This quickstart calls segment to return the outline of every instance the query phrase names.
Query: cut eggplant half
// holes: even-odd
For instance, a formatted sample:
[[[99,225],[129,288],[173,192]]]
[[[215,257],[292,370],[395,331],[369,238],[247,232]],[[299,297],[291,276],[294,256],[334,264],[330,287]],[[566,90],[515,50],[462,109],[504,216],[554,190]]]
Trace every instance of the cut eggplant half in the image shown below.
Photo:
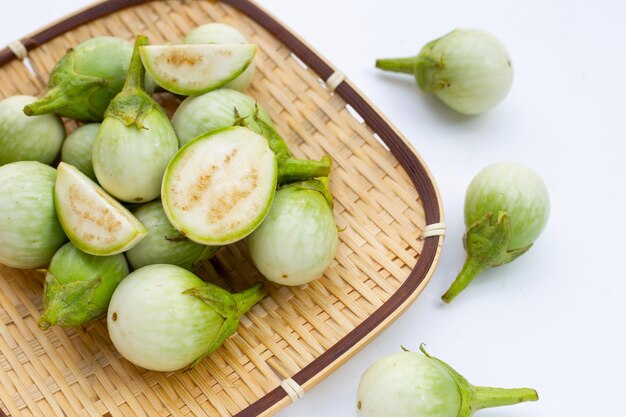
[[[173,93],[184,95],[199,95],[216,89],[235,79],[244,72],[252,62],[257,48],[255,44],[202,44],[198,45],[149,45],[140,47],[140,52],[143,63],[147,71],[160,86]]]
[[[84,252],[94,255],[107,256],[125,252],[134,246],[147,235],[147,231],[143,224],[129,211],[88,177],[72,165],[62,162],[58,166],[54,192],[55,206],[60,222],[65,232],[75,246]]]
[[[223,245],[232,243],[242,239],[254,231],[261,223],[270,209],[274,196],[277,183],[277,160],[269,146],[266,138],[245,127],[228,127],[202,135],[181,148],[171,161],[165,173],[162,188],[163,208],[171,224],[180,232],[191,240],[206,245]]]

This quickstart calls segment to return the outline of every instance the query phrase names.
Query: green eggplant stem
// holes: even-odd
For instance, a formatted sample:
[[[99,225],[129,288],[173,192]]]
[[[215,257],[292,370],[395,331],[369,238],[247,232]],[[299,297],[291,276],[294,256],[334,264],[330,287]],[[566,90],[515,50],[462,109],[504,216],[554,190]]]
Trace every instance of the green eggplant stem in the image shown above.
[[[324,177],[329,175],[332,165],[332,161],[330,157],[326,156],[319,161],[293,158],[284,140],[277,131],[275,127],[262,120],[258,115],[258,106],[254,115],[254,119],[261,129],[261,133],[268,141],[269,146],[276,156],[278,164],[278,184],[282,184],[294,181],[298,181],[318,177]]]
[[[278,162],[278,184],[308,179],[318,177],[327,177],[330,172],[332,164],[331,157],[325,156],[320,161],[314,160],[304,160],[292,158],[288,158]]]
[[[449,303],[470,284],[477,275],[485,269],[485,266],[475,258],[468,256],[461,271],[446,293],[441,297],[444,302]]]
[[[417,62],[416,57],[410,57],[406,58],[379,59],[376,62],[376,67],[383,70],[387,71],[403,73],[410,74],[415,74],[416,70],[416,66]]]
[[[56,309],[52,309],[48,308],[41,316],[38,321],[38,327],[42,330],[47,330],[51,327],[57,324],[58,320],[58,315],[59,311]]]
[[[524,402],[538,400],[538,394],[534,389],[524,388],[515,388],[511,389],[474,386],[448,364],[435,357],[428,355],[423,344],[419,347],[424,355],[433,360],[443,367],[456,383],[461,395],[461,408],[456,417],[471,417],[477,410],[496,407],[512,405]]]
[[[40,115],[53,112],[68,103],[69,101],[68,97],[63,92],[63,90],[59,85],[45,92],[45,95],[38,99],[37,101],[25,106],[23,110],[27,116]]]
[[[459,293],[465,289],[478,274],[487,268],[495,267],[509,263],[529,250],[532,244],[524,247],[510,249],[511,233],[510,219],[507,212],[501,211],[497,213],[487,212],[480,218],[470,225],[463,239],[464,246],[467,253],[467,258],[461,271],[448,291],[441,297],[447,304],[454,299]]]
[[[510,389],[486,387],[473,387],[471,405],[473,411],[488,408],[513,405],[524,402],[533,401],[538,401],[538,394],[534,389],[526,388],[516,388]]]
[[[82,120],[102,121],[102,111],[95,107],[89,100],[92,94],[99,89],[104,88],[107,84],[107,80],[103,78],[77,73],[75,69],[75,51],[71,50],[57,63],[50,77],[47,90],[43,97],[23,108],[24,113],[29,116],[55,112],[70,117],[78,118]],[[80,109],[73,108],[77,101],[84,101],[84,107]]]
[[[145,69],[143,65],[139,51],[139,47],[143,46],[148,44],[148,37],[139,34],[135,42],[127,76],[123,89],[111,102],[104,114],[105,118],[111,117],[116,118],[121,121],[127,126],[135,125],[137,129],[144,129],[143,120],[155,109],[165,115],[162,110],[150,96],[145,91]]]
[[[439,79],[438,74],[444,67],[445,63],[442,56],[438,57],[433,54],[432,49],[436,41],[433,41],[425,46],[420,53],[416,56],[404,58],[380,59],[376,61],[376,67],[383,70],[414,75],[419,88],[426,92],[436,92],[450,86],[447,81]]]
[[[274,153],[278,160],[283,160],[288,158],[292,156],[284,140],[277,131],[274,127],[264,121],[259,117],[255,113],[255,120],[261,128],[264,137],[268,140],[268,144],[270,148]]]
[[[224,323],[213,341],[207,350],[190,364],[189,367],[193,368],[207,356],[217,349],[226,339],[236,331],[240,318],[267,294],[266,286],[261,282],[258,282],[240,293],[233,294],[215,285],[206,283],[205,285],[187,290],[183,293],[194,296],[213,308],[219,314],[224,318]]]
[[[261,300],[262,300],[267,293],[267,290],[265,286],[262,282],[258,282],[240,293],[232,294],[235,299],[237,310],[240,316],[244,314],[249,310],[256,304]]]
[[[139,52],[139,47],[142,46],[148,45],[149,41],[147,37],[143,35],[138,35],[135,42],[132,56],[126,80],[125,81],[124,90],[127,90],[131,88],[137,88],[141,90],[145,90],[145,70]]]

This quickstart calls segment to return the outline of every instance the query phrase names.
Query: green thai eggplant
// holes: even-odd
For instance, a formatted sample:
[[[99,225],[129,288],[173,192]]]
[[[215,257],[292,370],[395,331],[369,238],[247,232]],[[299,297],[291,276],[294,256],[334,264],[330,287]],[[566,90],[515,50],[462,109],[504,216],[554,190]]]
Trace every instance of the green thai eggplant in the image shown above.
[[[123,253],[111,256],[98,256],[90,255],[81,251],[69,241],[57,251],[53,258],[47,271],[44,289],[43,304],[44,310],[38,322],[39,326],[43,331],[57,324],[63,327],[73,327],[81,325],[105,315],[111,298],[116,287],[129,272],[127,263]]]
[[[47,113],[56,113],[63,116],[86,122],[101,121],[110,102],[121,90],[124,84],[132,52],[132,44],[125,40],[108,36],[102,36],[86,40],[74,48],[69,50],[53,68],[48,84],[48,89],[44,96],[35,102],[24,107],[24,112],[28,115],[39,115]]]
[[[93,145],[93,168],[99,183],[108,193],[120,200],[132,203],[151,201],[160,195],[162,177],[169,162],[178,149],[178,142],[173,128],[164,111],[144,90],[145,72],[138,51],[139,46],[148,44],[148,39],[144,36],[139,36],[136,42],[126,82],[122,91],[111,102]]]
[[[173,265],[158,264],[146,266],[135,271],[125,278],[117,288],[110,303],[107,318],[107,325],[111,339],[116,348],[127,360],[146,369],[158,371],[173,371],[189,366],[194,366],[215,350],[230,336],[235,332],[241,317],[266,295],[266,289],[262,283],[258,283],[237,294],[232,294],[226,290],[206,282],[187,270]]]
[[[20,95],[10,97],[0,101],[0,166],[8,163],[20,161],[37,161],[50,165],[56,160],[62,145],[65,134],[65,128],[60,118],[53,114],[34,117],[29,117],[23,114],[23,106],[35,101],[36,97]]]
[[[219,250],[219,246],[207,246],[196,243],[188,239],[172,226],[166,216],[161,201],[157,200],[140,206],[133,211],[134,216],[148,229],[148,234],[136,245],[126,252],[127,259],[134,270],[144,266],[154,264],[169,264],[179,266],[188,270],[194,270],[204,261],[210,258]]]
[[[100,127],[100,123],[91,123],[76,128],[66,139],[63,143],[61,154],[61,160],[76,167],[91,179],[97,181],[93,167],[92,157],[93,149],[93,144],[98,131]]]
[[[68,239],[64,232],[55,212],[53,192],[57,173],[54,168],[35,161],[21,161],[8,164],[0,167],[0,263],[15,268],[28,269],[44,266],[49,262],[59,247],[65,243]]]

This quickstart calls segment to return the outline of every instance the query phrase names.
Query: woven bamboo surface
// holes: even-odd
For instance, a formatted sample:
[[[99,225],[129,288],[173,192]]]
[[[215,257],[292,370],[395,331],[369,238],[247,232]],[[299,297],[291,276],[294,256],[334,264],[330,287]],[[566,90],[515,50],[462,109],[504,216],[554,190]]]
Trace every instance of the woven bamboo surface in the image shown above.
[[[36,325],[40,314],[43,274],[36,271],[20,271],[0,265],[0,409],[9,416],[248,416],[272,414],[291,401],[280,386],[282,380],[297,375],[307,391],[396,317],[423,288],[437,261],[442,239],[435,237],[434,259],[425,266],[417,284],[365,335],[359,326],[383,306],[406,283],[423,250],[425,240],[419,238],[426,224],[423,201],[406,171],[366,124],[355,117],[339,94],[332,94],[318,75],[295,58],[290,49],[246,15],[225,4],[207,1],[155,1],[127,8],[81,26],[30,51],[29,60],[44,80],[58,59],[71,47],[93,36],[109,34],[132,40],[139,33],[148,35],[152,42],[177,41],[197,25],[217,20],[234,26],[258,46],[256,78],[247,92],[264,105],[296,156],[318,159],[327,153],[334,158],[331,187],[335,200],[334,212],[341,239],[336,258],[324,277],[304,287],[292,288],[269,285],[270,295],[244,317],[237,333],[198,367],[188,372],[161,373],[146,371],[127,362],[114,350],[103,319],[79,329],[40,331]],[[202,277],[237,291],[262,278],[251,263],[244,242],[221,249],[213,260],[198,271]],[[42,95],[44,85],[16,58],[0,68],[0,99],[17,94]],[[322,369],[305,378],[301,371],[336,345],[344,344]],[[165,94],[158,97],[170,113],[180,102],[175,97]],[[261,408],[253,406],[271,393],[276,395]],[[423,175],[422,181],[431,181],[426,171],[411,175]],[[67,121],[68,132],[76,125]]]

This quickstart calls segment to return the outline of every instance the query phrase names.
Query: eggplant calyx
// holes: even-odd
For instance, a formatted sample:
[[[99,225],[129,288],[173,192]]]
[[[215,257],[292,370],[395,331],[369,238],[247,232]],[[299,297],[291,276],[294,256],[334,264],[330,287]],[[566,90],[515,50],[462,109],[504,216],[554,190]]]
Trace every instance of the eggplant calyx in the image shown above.
[[[449,80],[441,76],[446,66],[445,54],[441,53],[437,53],[433,50],[437,44],[443,37],[434,40],[425,45],[417,56],[415,66],[415,75],[417,83],[422,91],[431,93],[435,93],[451,86]]]
[[[329,189],[329,177],[319,177],[303,181],[290,183],[280,188],[282,189],[289,188],[295,188],[301,190],[311,190],[319,192],[323,195],[331,209],[333,208],[334,204],[332,195]]]
[[[432,356],[427,352],[423,343],[422,343],[419,348],[424,355],[439,365],[445,373],[446,372],[455,381],[460,396],[461,402],[460,409],[457,417],[468,417],[472,415],[471,407],[472,385],[460,374],[444,361]]]
[[[105,117],[110,117],[119,119],[126,126],[130,126],[134,124],[138,129],[142,129],[146,128],[142,122],[153,110],[160,111],[164,116],[164,113],[157,104],[145,91],[145,69],[143,66],[139,52],[139,47],[148,44],[148,38],[144,36],[139,35],[135,43],[124,88],[111,102],[105,113]]]
[[[488,212],[469,227],[463,239],[464,246],[468,255],[463,268],[450,288],[441,298],[446,302],[450,302],[481,272],[486,268],[499,266],[513,261],[531,248],[532,244],[522,248],[514,249],[509,249],[511,234],[510,218],[507,212],[501,211],[495,217],[493,212]]]
[[[74,68],[75,52],[71,49],[59,62],[55,68],[49,82],[49,88],[40,99],[24,107],[24,113],[29,116],[41,115],[53,112],[71,116],[86,121],[101,121],[103,117],[103,109],[99,110],[90,103],[89,98],[96,90],[105,87],[108,83],[106,79],[77,73]],[[76,103],[83,103],[83,106],[77,106]]]
[[[293,157],[284,140],[274,127],[260,118],[257,105],[257,109],[253,115],[254,120],[259,126],[262,134],[268,141],[269,146],[276,156],[278,167],[278,184],[283,184],[295,181],[306,180],[312,178],[328,176],[331,170],[332,162],[330,157],[326,156],[319,160],[297,159]]]
[[[68,282],[62,285],[53,274],[48,273],[46,277],[45,288],[45,293],[43,302],[44,308],[42,315],[38,321],[38,325],[42,330],[46,330],[57,324],[63,327],[72,327],[79,326],[104,315],[106,311],[93,303],[95,292],[103,280],[98,276],[88,280]]]
[[[446,372],[449,374],[456,383],[461,399],[460,409],[457,417],[469,417],[473,415],[475,411],[486,408],[490,408],[517,404],[522,402],[538,400],[538,394],[534,389],[524,388],[511,388],[513,389],[474,386],[466,379],[445,362],[428,354],[423,343],[419,349],[425,356],[434,361]]]
[[[240,293],[234,294],[215,285],[207,283],[206,285],[189,289],[182,293],[196,297],[212,308],[225,319],[208,350],[190,364],[188,368],[193,368],[205,358],[219,347],[229,337],[234,334],[241,318],[244,314],[264,297],[268,293],[263,282],[259,282]]]
[[[507,212],[501,210],[496,217],[492,212],[488,212],[469,227],[463,238],[463,242],[467,255],[463,268],[448,290],[441,298],[447,303],[451,301],[462,291],[466,288],[479,273],[486,269],[506,264],[511,262],[531,248],[532,244],[518,249],[509,249],[509,244],[511,240],[511,220]]]
[[[115,118],[119,120],[126,126],[135,125],[137,129],[147,129],[142,121],[154,110],[160,111],[155,102],[144,91],[134,88],[129,90],[125,90],[115,98],[105,112],[105,118]]]
[[[500,211],[496,217],[492,212],[487,212],[484,216],[469,227],[464,237],[464,245],[469,257],[476,259],[479,263],[487,267],[493,267],[502,265],[512,261],[527,251],[532,245],[532,244],[522,248],[510,250],[509,246],[511,238],[511,233],[510,218],[507,212]]]
[[[246,119],[250,116],[242,116],[236,106],[234,108],[234,119],[233,126],[250,127]],[[255,116],[258,112],[258,106],[259,105],[255,106]]]

